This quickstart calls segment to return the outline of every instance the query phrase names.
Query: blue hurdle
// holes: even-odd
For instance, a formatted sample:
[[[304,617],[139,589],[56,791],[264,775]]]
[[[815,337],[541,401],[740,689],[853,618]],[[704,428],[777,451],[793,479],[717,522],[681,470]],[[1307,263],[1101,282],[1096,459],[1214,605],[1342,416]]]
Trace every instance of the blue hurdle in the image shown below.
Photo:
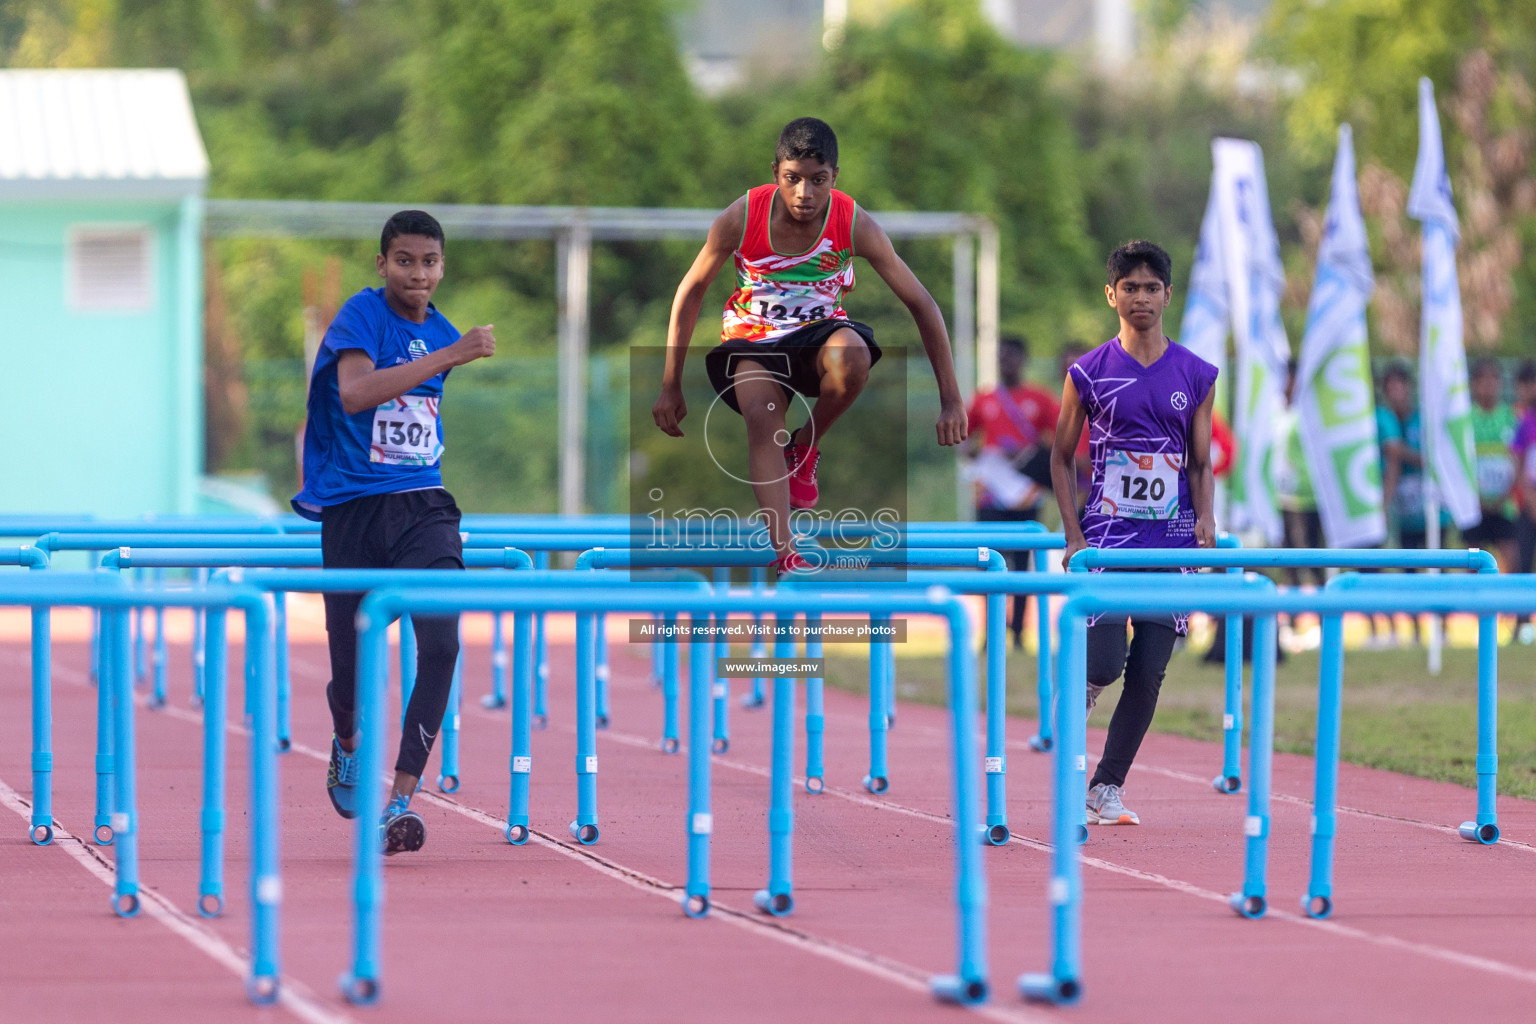
[[[698,547],[649,549],[595,547],[578,555],[577,570],[694,566],[717,569],[754,564],[763,557],[760,549]],[[887,550],[872,548],[850,551],[805,547],[806,558],[835,565],[838,558],[849,557],[863,561],[869,569],[952,568],[971,566],[990,572],[1005,572],[1007,563],[998,552],[985,548],[905,549]],[[887,752],[888,712],[894,681],[889,665],[889,645],[870,644],[870,768],[862,783],[870,793],[884,793],[890,785]],[[824,788],[822,679],[808,679],[806,789],[815,794]],[[987,597],[988,693],[1005,689],[1004,597],[999,594]],[[662,751],[673,754],[679,749],[678,692],[675,673],[664,673],[664,707]],[[718,750],[729,743],[722,716],[722,679],[711,684],[715,715],[713,747]],[[902,580],[898,571],[872,575],[863,569],[849,578],[865,585]],[[1001,731],[1006,710],[1001,701],[988,703],[989,727]],[[823,578],[836,583],[844,574],[834,571]],[[882,618],[873,612],[872,622]]]
[[[403,612],[480,610],[577,612],[589,624],[577,646],[590,650],[592,614],[621,611],[684,614],[704,628],[717,613],[758,611],[782,616],[835,612],[855,614],[912,612],[942,615],[949,624],[955,799],[959,949],[957,973],[934,979],[931,989],[942,999],[973,1003],[985,998],[987,988],[984,869],[967,825],[977,817],[974,733],[975,697],[966,612],[961,602],[942,591],[885,595],[792,593],[736,596],[716,594],[703,582],[696,589],[616,587],[582,594],[560,591],[462,589],[420,594],[405,588],[383,588],[365,598],[361,612],[359,699],[364,722],[382,719],[382,673],[387,622]],[[711,641],[697,640],[690,662],[690,734],[689,873],[684,910],[694,917],[708,912],[708,843],[713,824],[708,795]],[[771,788],[769,885],[754,900],[765,912],[780,914],[792,911],[791,841],[793,814],[791,806],[794,680],[775,680],[775,745]],[[374,1002],[379,995],[382,883],[379,845],[372,827],[358,827],[356,846],[356,930],[352,973],[342,982],[345,995],[357,1004]],[[377,779],[385,764],[382,730],[364,728],[361,775]],[[382,811],[382,791],[365,786],[359,821],[372,823]]]
[[[105,655],[100,689],[106,693],[110,714],[104,724],[112,736],[112,810],[110,823],[115,839],[115,881],[111,904],[116,915],[134,917],[141,909],[138,865],[134,707],[130,659],[132,655],[129,613],[133,607],[186,607],[242,611],[252,632],[259,637],[268,628],[265,598],[252,588],[222,587],[195,593],[132,589],[113,578],[96,574],[50,573],[0,579],[0,603],[12,605],[89,607],[102,610]],[[246,990],[253,1003],[271,1003],[277,999],[280,975],[278,941],[281,888],[278,848],[277,773],[275,758],[275,712],[270,667],[263,644],[255,644],[247,650],[246,682],[257,694],[251,737],[251,830],[252,964]],[[203,823],[204,851],[212,844],[222,847],[222,791],[209,790],[210,768],[216,761],[222,770],[223,721],[205,713],[205,734],[217,734],[217,742],[206,747]],[[216,680],[209,693],[221,688]]]
[[[1077,841],[1081,838],[1085,792],[1085,618],[1097,614],[1173,614],[1199,610],[1215,614],[1256,615],[1254,690],[1250,751],[1250,799],[1244,826],[1247,845],[1243,886],[1228,901],[1235,911],[1248,919],[1263,916],[1267,908],[1267,862],[1270,762],[1272,758],[1275,614],[1310,612],[1324,618],[1326,650],[1320,664],[1321,701],[1311,874],[1301,908],[1312,917],[1326,917],[1333,911],[1332,854],[1336,824],[1337,720],[1342,682],[1342,615],[1346,613],[1474,613],[1480,617],[1536,611],[1536,587],[1530,580],[1476,575],[1441,577],[1431,589],[1421,581],[1388,582],[1389,577],[1358,577],[1317,594],[1278,591],[1268,579],[1245,573],[1234,590],[1226,577],[1160,581],[1156,590],[1143,586],[1140,594],[1084,591],[1068,599],[1063,612],[1058,728],[1062,737],[1055,766],[1054,855],[1048,891],[1053,907],[1053,958],[1049,973],[1022,975],[1017,986],[1024,997],[1066,1004],[1081,998],[1081,880]],[[1498,829],[1492,795],[1496,790],[1497,755],[1478,756],[1478,819],[1457,829],[1462,838],[1485,845],[1498,841]],[[1479,688],[1480,740],[1496,741],[1496,695]]]
[[[491,593],[537,585],[577,591],[615,587],[616,582],[606,574],[527,570],[505,579],[437,570],[340,570],[230,569],[226,575],[266,592],[366,592],[389,585],[409,586],[418,590],[480,587]],[[509,841],[518,846],[528,839],[528,778],[531,773],[532,689],[532,616],[514,617],[512,746],[511,785],[507,833]],[[579,696],[578,746],[578,805],[576,818],[571,827],[572,835],[587,846],[598,841],[595,774],[584,772],[583,758],[595,756],[595,697],[589,702]],[[704,582],[696,573],[655,573],[648,577],[667,584]],[[593,681],[592,660],[577,659],[577,695]],[[581,779],[586,773],[593,776],[588,783]]]
[[[253,547],[201,548],[147,548],[121,545],[103,556],[101,568],[110,572],[135,567],[216,569],[233,568],[321,568],[321,554],[317,545],[274,548],[259,544]],[[288,751],[291,741],[291,678],[288,662],[285,594],[274,590],[274,654],[277,683],[279,733],[279,750]],[[522,570],[532,567],[529,555],[515,548],[465,550],[465,568]],[[457,788],[459,780],[457,761],[459,721],[458,692],[451,699],[451,717],[446,720],[440,788],[446,783],[448,793]],[[414,681],[415,658],[414,637],[406,627],[401,638],[401,683],[403,700],[407,700]],[[205,652],[194,649],[194,665],[206,657]]]
[[[1225,569],[1229,573],[1258,568],[1405,569],[1438,568],[1497,574],[1498,566],[1491,554],[1477,549],[1459,550],[1248,549],[1218,543],[1218,547],[1233,547],[1238,550],[1184,549],[1086,549],[1074,556],[1069,571],[1080,572],[1101,569],[1153,568]],[[1227,616],[1223,766],[1213,785],[1219,793],[1237,793],[1241,787],[1239,764],[1242,729],[1242,615]],[[1480,653],[1480,678],[1486,660],[1488,678],[1496,677],[1496,620],[1480,621]],[[1482,638],[1485,631],[1491,640],[1485,645]]]

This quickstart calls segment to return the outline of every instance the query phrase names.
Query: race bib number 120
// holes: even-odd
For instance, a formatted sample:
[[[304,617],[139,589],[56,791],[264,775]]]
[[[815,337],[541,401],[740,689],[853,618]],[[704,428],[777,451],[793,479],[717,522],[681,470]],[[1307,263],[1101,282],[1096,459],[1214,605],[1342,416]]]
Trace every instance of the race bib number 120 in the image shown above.
[[[1165,453],[1141,453],[1113,450],[1106,457],[1100,514],[1129,519],[1169,520],[1178,517],[1179,477],[1182,467],[1182,455]]]
[[[408,395],[376,407],[370,443],[369,462],[405,466],[433,466],[438,464],[444,449],[437,429],[439,401],[437,397]]]

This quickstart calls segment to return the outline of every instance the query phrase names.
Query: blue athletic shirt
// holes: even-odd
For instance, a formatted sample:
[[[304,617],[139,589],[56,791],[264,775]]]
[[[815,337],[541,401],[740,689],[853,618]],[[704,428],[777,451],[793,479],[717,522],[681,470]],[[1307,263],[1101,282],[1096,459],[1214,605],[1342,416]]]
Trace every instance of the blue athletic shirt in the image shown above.
[[[303,461],[304,487],[291,501],[297,514],[318,521],[320,509],[365,496],[441,487],[442,424],[439,405],[448,371],[432,377],[397,400],[349,416],[344,412],[339,394],[338,367],[340,353],[353,348],[367,353],[377,370],[405,364],[456,342],[461,333],[430,303],[425,323],[416,324],[389,308],[382,288],[361,290],[346,302],[327,330],[315,362],[308,397]]]

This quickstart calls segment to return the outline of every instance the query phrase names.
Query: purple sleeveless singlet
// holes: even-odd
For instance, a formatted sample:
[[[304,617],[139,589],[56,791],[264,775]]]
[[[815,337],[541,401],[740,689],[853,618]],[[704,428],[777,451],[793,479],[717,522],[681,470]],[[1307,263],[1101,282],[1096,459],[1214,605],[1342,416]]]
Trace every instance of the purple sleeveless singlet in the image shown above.
[[[1195,514],[1183,465],[1196,408],[1205,400],[1218,375],[1218,369],[1171,340],[1164,355],[1146,368],[1126,353],[1117,336],[1085,355],[1068,370],[1087,415],[1093,480],[1080,524],[1091,547],[1195,547]]]

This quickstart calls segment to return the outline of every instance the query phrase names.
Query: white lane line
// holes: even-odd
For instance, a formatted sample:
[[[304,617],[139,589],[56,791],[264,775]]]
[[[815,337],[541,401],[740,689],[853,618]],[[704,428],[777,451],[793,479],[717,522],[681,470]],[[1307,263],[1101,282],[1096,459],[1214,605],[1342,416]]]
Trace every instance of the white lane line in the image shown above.
[[[1338,804],[1335,811],[1340,815],[1394,823],[1428,830],[1460,839],[1458,828],[1441,823],[1379,812]],[[1196,785],[1207,790],[1211,790],[1211,778],[1162,766],[1139,759],[1136,764],[1137,770]],[[865,717],[840,711],[827,713],[826,719],[860,729],[868,728]],[[911,732],[948,742],[949,731],[925,725],[907,726]],[[1310,798],[1271,792],[1274,801],[1311,808],[1314,802]],[[1497,846],[1520,850],[1526,853],[1536,853],[1536,844],[1513,840],[1501,835]],[[1037,754],[1025,741],[1009,740],[1006,745],[1009,750]],[[978,738],[984,742],[983,732],[978,731]],[[632,691],[640,687],[626,687]]]
[[[711,899],[711,918],[862,972],[926,996],[930,995],[929,974],[921,969],[867,950],[791,927],[753,912],[749,913]],[[608,877],[648,894],[657,895],[676,905],[682,892],[678,887],[581,848],[571,847],[540,831],[529,830],[534,841]],[[506,822],[478,809],[422,788],[418,796],[502,833]],[[986,1019],[1030,1024],[1047,1024],[1050,1018],[1017,1007],[987,1006],[971,1008]],[[156,710],[176,719],[201,726],[203,715],[168,704]],[[327,764],[330,754],[293,741],[291,751]],[[248,736],[250,730],[226,721],[227,732]],[[114,882],[110,870],[103,867],[108,884]],[[483,717],[495,719],[489,712],[479,711]],[[74,673],[83,682],[84,673]],[[29,807],[22,815],[29,818]]]
[[[1536,983],[1536,971],[1488,958],[1348,926],[1276,910],[1271,903],[1266,915],[1295,924],[1316,928],[1339,937],[1353,939],[1531,983]],[[1080,860],[1083,865],[1158,885],[1179,892],[1226,906],[1229,896],[1186,882],[1084,854]],[[853,804],[905,815],[953,828],[952,818],[830,786],[822,792]],[[769,768],[730,760],[720,755],[711,755],[712,763],[764,778],[770,777]],[[657,745],[642,737],[610,731],[597,734],[628,746],[654,750]],[[1012,832],[1012,842],[1040,852],[1052,851],[1052,844]],[[796,786],[803,785],[803,777],[795,776]]]
[[[920,994],[930,995],[929,972],[876,953],[798,929],[756,913],[743,911],[712,899],[710,919],[723,921],[752,933],[866,973]],[[530,829],[531,839],[573,861],[639,891],[664,898],[675,906],[680,903],[682,888],[597,854],[589,848],[573,846],[537,829]],[[504,834],[506,820],[423,787],[416,796]],[[1051,1018],[1016,1007],[986,1006],[969,1008],[988,1019],[1036,1024],[1049,1024]],[[328,764],[329,754],[294,742],[290,750]]]
[[[220,936],[183,912],[153,888],[140,888],[141,906],[146,914],[244,981],[247,977],[250,959],[247,951],[233,947]],[[280,1005],[308,1024],[354,1024],[353,1018],[322,1005],[306,986],[284,973],[280,980],[278,999]],[[53,844],[82,866],[110,889],[116,886],[113,867],[91,848],[55,821]],[[27,821],[31,820],[31,803],[0,779],[0,802]]]
[[[1271,907],[1267,916],[1321,930],[1338,936],[1418,954],[1445,962],[1536,983],[1536,972],[1487,958],[1342,925],[1276,910]],[[1149,882],[1199,898],[1226,904],[1228,896],[1189,883],[1085,855],[1081,861],[1084,865]],[[824,792],[854,804],[897,813],[951,826],[952,818],[885,801],[878,801],[828,785]],[[765,778],[771,776],[768,769],[711,754],[712,763]],[[615,732],[610,729],[597,734],[627,745],[654,751],[656,744],[643,737]],[[422,789],[429,798],[473,818],[480,814],[500,831],[504,823],[489,815],[453,803]],[[1014,834],[1012,841],[1036,850],[1048,851],[1052,846],[1042,841]],[[584,852],[577,852],[541,833],[535,835],[579,858],[597,863],[597,859]],[[1443,826],[1360,811],[1365,816],[1436,828]],[[721,920],[731,919],[730,914],[739,915],[742,920],[762,927],[767,923],[736,911],[729,911]],[[328,760],[328,755],[296,744],[293,749],[320,760]],[[612,870],[635,879],[649,877],[614,864]],[[201,723],[201,716],[175,708],[176,717]],[[1210,785],[1191,774],[1158,769],[1173,776]],[[478,717],[500,720],[500,716],[471,707],[471,713]],[[669,897],[677,891],[669,886],[662,894]],[[795,784],[803,786],[804,778],[796,775]],[[1299,798],[1276,797],[1308,804]],[[908,968],[917,978],[922,976],[915,968]],[[635,881],[635,885],[650,889],[649,885]],[[860,950],[858,956],[874,956]],[[814,942],[828,941],[806,936]],[[232,731],[243,731],[235,726],[228,726]],[[926,992],[926,984],[916,983]]]
[[[1337,814],[1406,825],[1460,838],[1458,828],[1422,820],[1341,805],[1336,807]],[[1138,761],[1137,769],[1180,781],[1184,781],[1211,788],[1211,780],[1194,774]],[[1314,801],[1308,798],[1272,792],[1272,801],[1310,808],[1314,807]],[[1515,849],[1528,853],[1536,852],[1536,845],[1509,839],[1501,835],[1497,846]],[[1232,794],[1245,803],[1247,798],[1241,794]]]
[[[1339,815],[1399,824],[1460,838],[1457,828],[1439,823],[1397,815],[1393,815],[1340,804],[1336,809]],[[1203,776],[1138,760],[1138,770],[1209,789],[1212,781]],[[1536,853],[1536,844],[1513,840],[1501,834],[1497,847],[1506,847],[1528,853]],[[1310,808],[1314,805],[1310,798],[1272,792],[1273,801]],[[862,717],[842,712],[827,714],[828,719],[863,728],[867,725]],[[73,682],[89,683],[87,674],[65,667],[55,667],[55,673]],[[948,732],[929,726],[918,725],[909,727],[912,731],[948,742]],[[1039,754],[1024,742],[1011,740],[1006,744],[1009,750]],[[476,708],[471,708],[480,717],[497,718],[495,714]],[[168,705],[158,711],[176,712]],[[24,660],[13,654],[12,659]]]

